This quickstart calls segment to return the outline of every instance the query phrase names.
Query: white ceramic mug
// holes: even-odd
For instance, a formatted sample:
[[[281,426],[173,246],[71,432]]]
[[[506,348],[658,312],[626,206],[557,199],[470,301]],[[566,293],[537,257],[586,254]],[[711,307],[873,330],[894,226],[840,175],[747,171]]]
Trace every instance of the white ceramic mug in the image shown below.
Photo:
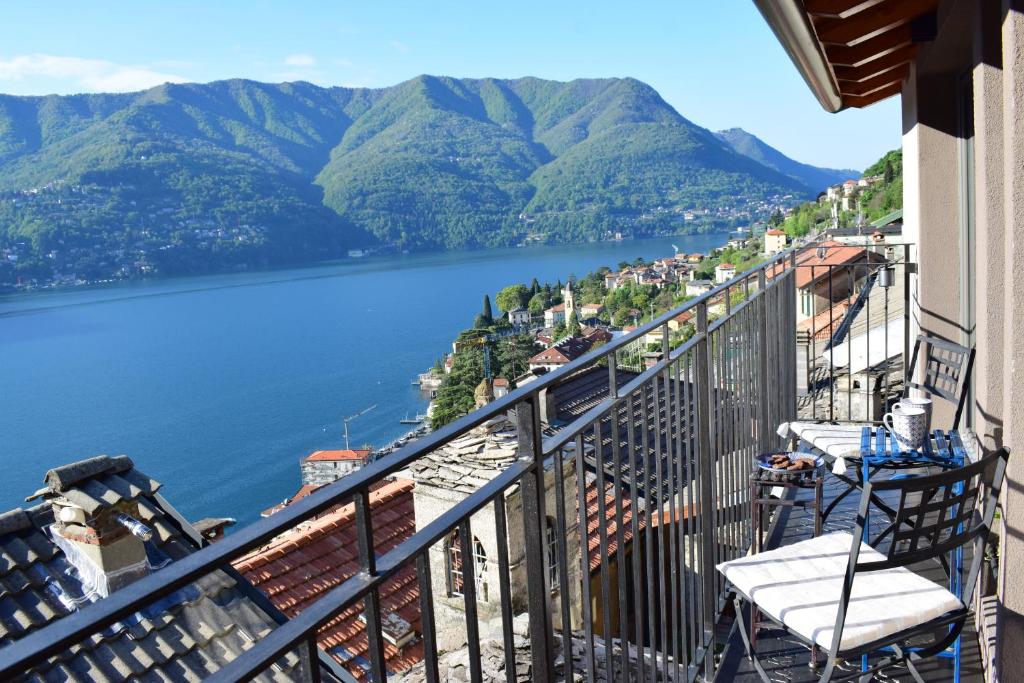
[[[927,415],[924,408],[908,405],[902,406],[894,405],[893,411],[883,416],[883,423],[894,436],[898,444],[902,450],[911,451],[921,448],[927,435]]]
[[[909,407],[924,409],[926,416],[926,432],[931,432],[932,416],[932,403],[931,399],[923,397],[906,397],[895,403],[892,407],[894,411],[898,408]]]

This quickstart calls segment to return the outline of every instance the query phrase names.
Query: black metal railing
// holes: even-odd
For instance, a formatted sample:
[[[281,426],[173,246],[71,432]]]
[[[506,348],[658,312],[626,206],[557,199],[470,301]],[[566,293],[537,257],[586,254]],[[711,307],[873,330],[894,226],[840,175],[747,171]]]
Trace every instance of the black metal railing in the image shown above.
[[[437,596],[430,554],[455,534],[462,559],[458,616],[464,626],[470,680],[482,680],[480,608],[499,614],[507,680],[515,680],[516,659],[513,617],[525,613],[529,626],[528,647],[533,679],[543,683],[555,679],[556,660],[566,681],[576,672],[594,681],[602,670],[617,678],[688,680],[714,672],[714,626],[721,608],[721,581],[713,565],[746,553],[750,543],[748,476],[753,455],[780,445],[775,426],[797,416],[797,260],[793,251],[783,253],[563,367],[376,461],[297,502],[0,650],[0,678],[6,679],[31,669],[170,593],[199,579],[334,506],[354,501],[360,570],[216,672],[210,680],[239,681],[261,675],[286,653],[308,649],[311,663],[317,661],[317,630],[356,604],[362,607],[368,641],[368,678],[381,681],[387,677],[380,588],[401,570],[414,565],[419,589],[420,627],[426,681],[439,681],[438,609],[453,610],[452,595]],[[489,421],[511,415],[517,430],[518,458],[497,475],[417,529],[413,535],[382,555],[375,550],[370,491],[375,485]],[[599,399],[565,425],[545,419],[549,395],[585,371],[607,373],[607,385]],[[636,374],[619,359],[631,355],[649,333],[661,331],[662,350],[655,363]],[[474,538],[486,532],[497,540],[496,564],[482,566],[475,561]],[[673,349],[671,322],[692,310],[695,333]],[[595,489],[598,524],[592,531],[586,523],[588,499]],[[488,571],[488,595],[479,594],[475,571]],[[509,513],[511,498],[518,497],[514,519]]]

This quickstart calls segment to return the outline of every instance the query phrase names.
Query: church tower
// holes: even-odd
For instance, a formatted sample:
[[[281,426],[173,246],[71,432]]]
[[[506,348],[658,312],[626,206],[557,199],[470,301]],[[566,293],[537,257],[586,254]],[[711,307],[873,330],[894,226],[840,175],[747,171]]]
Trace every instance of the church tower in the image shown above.
[[[576,310],[575,305],[572,279],[568,280],[563,289],[563,303],[565,307],[565,321],[568,322],[572,315]],[[577,318],[579,317],[577,313]]]

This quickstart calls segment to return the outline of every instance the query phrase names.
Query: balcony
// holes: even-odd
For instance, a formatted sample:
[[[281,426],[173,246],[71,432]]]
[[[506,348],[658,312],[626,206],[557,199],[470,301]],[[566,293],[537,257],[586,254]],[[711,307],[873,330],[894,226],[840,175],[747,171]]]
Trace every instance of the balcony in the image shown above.
[[[910,246],[853,249],[832,245],[783,253],[557,371],[540,376],[508,395],[247,527],[0,649],[0,676],[55,670],[66,650],[116,628],[223,571],[278,622],[237,654],[217,663],[209,678],[224,681],[286,677],[313,680],[538,680],[711,679],[719,669],[728,681],[749,674],[735,642],[714,564],[747,554],[751,546],[749,474],[753,455],[783,446],[776,427],[798,417],[872,419],[899,392],[906,339],[902,327],[906,289],[895,285],[908,273]],[[771,661],[782,681],[808,676],[807,649],[768,639],[779,647]],[[811,533],[806,513],[786,509],[773,519],[769,544],[790,543]],[[965,676],[981,669],[973,633],[965,637]],[[693,335],[684,341],[668,326],[686,311],[693,317]],[[850,501],[830,516],[829,528],[852,527]],[[649,335],[660,333],[662,348],[653,364],[643,369]],[[275,589],[282,574],[292,576],[291,593]],[[313,541],[331,546],[313,558]],[[880,352],[875,328],[887,330]],[[946,680],[948,669],[935,669],[935,680]],[[328,554],[343,560],[326,568]]]

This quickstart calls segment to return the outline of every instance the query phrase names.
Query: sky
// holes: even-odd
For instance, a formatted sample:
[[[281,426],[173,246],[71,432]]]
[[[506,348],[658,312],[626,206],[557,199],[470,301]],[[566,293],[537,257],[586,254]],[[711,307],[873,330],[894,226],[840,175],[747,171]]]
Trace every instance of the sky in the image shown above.
[[[32,95],[141,90],[165,82],[202,82],[237,77],[273,82],[302,80],[325,86],[386,87],[424,73],[460,77],[537,77],[561,80],[588,77],[633,77],[649,83],[686,118],[713,130],[740,126],[796,160],[821,166],[863,169],[900,143],[899,99],[895,97],[866,109],[827,114],[821,108],[750,0],[644,0],[635,3],[565,0],[495,2],[390,0],[275,2],[260,0],[89,3],[52,0],[7,4],[0,30],[0,93]]]

